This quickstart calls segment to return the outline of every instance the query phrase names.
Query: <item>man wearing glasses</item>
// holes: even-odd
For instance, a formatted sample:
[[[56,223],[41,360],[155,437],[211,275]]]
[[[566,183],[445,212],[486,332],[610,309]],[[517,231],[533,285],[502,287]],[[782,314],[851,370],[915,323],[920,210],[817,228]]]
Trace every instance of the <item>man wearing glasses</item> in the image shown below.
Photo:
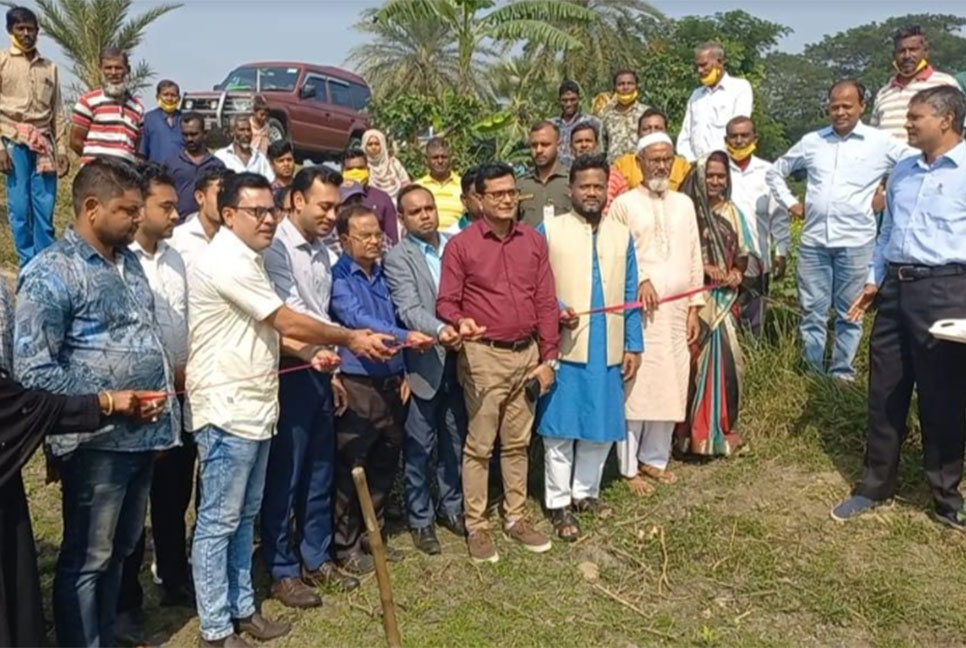
[[[530,551],[538,553],[551,549],[550,539],[535,529],[526,514],[528,450],[537,394],[545,394],[553,384],[558,363],[559,313],[546,240],[533,228],[516,222],[519,195],[512,169],[504,164],[482,165],[476,179],[476,189],[482,200],[482,217],[448,242],[444,258],[436,312],[442,321],[453,325],[466,343],[460,354],[458,368],[464,391],[469,422],[463,460],[463,491],[469,555],[474,562],[496,562],[499,556],[486,518],[489,466],[496,438],[500,440],[506,534]]]
[[[332,369],[338,360],[331,351],[314,349],[309,356],[304,347],[345,346],[358,355],[383,361],[394,355],[386,345],[392,337],[368,331],[349,331],[291,309],[277,294],[267,274],[261,254],[272,242],[280,217],[274,205],[269,181],[260,174],[243,172],[226,179],[218,201],[223,223],[194,266],[189,302],[189,357],[186,371],[188,404],[185,427],[195,433],[200,465],[200,501],[192,557],[201,633],[200,645],[242,645],[236,633],[245,632],[262,641],[285,635],[290,625],[266,620],[257,611],[250,577],[254,519],[261,505],[270,446],[278,418],[279,349],[294,355],[306,354],[315,370]]]
[[[337,563],[346,571],[356,574],[371,572],[374,568],[351,472],[355,466],[365,467],[374,509],[382,527],[383,513],[394,481],[403,439],[403,423],[410,390],[404,378],[404,361],[401,353],[384,363],[373,363],[350,348],[340,348],[341,374],[333,384],[336,391],[336,485],[334,546]],[[356,204],[342,208],[337,217],[336,226],[344,253],[333,268],[331,312],[337,322],[347,327],[371,329],[395,338],[391,345],[426,349],[434,343],[434,338],[418,331],[409,331],[400,326],[380,261],[385,236],[371,207]],[[388,560],[399,561],[402,555],[386,546]]]

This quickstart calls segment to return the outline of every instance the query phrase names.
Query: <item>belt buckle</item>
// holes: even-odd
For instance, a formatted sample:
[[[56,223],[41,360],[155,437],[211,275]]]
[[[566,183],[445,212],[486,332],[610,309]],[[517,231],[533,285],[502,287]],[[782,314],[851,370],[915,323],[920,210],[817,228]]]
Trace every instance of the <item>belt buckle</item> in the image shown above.
[[[898,280],[901,282],[908,282],[915,281],[916,277],[905,275],[906,271],[910,271],[915,270],[913,266],[904,265],[898,267],[896,275]]]

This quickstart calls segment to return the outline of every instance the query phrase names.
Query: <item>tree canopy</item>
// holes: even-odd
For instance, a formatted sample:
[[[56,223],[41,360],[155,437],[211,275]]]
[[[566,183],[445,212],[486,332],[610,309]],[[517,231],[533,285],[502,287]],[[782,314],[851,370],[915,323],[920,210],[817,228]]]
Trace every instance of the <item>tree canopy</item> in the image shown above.
[[[966,25],[966,17],[932,14],[910,14],[847,29],[806,46],[800,55],[777,51],[777,44],[794,29],[738,10],[671,20],[645,0],[514,0],[498,3],[491,0],[389,0],[381,8],[365,13],[357,28],[373,35],[375,40],[352,51],[350,59],[370,82],[376,95],[374,110],[395,139],[413,148],[432,123],[459,106],[461,122],[472,126],[458,136],[452,127],[449,134],[463,139],[459,155],[519,157],[531,121],[557,114],[556,91],[561,81],[571,78],[581,86],[585,111],[597,93],[610,91],[612,72],[625,67],[639,74],[642,100],[668,113],[672,136],[680,127],[687,101],[697,82],[693,61],[694,47],[708,40],[723,44],[728,72],[750,80],[755,92],[754,118],[760,135],[759,152],[773,159],[805,133],[825,124],[826,90],[835,79],[855,77],[873,93],[892,75],[892,34],[901,26],[920,24],[931,45],[931,61],[939,68],[952,73],[966,67],[966,39],[960,33]],[[401,111],[387,105],[396,101],[405,96],[405,105],[421,109]],[[456,100],[451,93],[471,96],[472,101]]]

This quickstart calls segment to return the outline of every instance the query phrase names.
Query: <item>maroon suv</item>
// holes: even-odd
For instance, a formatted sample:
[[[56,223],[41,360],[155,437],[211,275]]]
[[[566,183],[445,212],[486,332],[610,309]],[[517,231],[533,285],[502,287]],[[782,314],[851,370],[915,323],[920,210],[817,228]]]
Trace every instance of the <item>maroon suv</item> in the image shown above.
[[[334,67],[292,62],[257,62],[238,67],[210,92],[190,92],[185,94],[182,106],[183,111],[200,113],[204,117],[213,146],[222,145],[228,141],[229,120],[234,114],[251,113],[254,93],[261,94],[267,100],[270,110],[269,128],[271,142],[289,137],[299,159],[330,157],[341,152],[351,144],[358,144],[364,131],[369,127],[369,118],[365,111],[370,97],[370,90],[362,78],[350,72]]]

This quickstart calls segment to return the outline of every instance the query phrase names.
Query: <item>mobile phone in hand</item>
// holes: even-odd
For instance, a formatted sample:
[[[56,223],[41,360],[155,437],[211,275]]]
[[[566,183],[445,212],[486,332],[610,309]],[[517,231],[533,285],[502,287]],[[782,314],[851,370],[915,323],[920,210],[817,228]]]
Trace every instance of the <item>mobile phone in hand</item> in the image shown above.
[[[529,402],[534,403],[539,399],[541,390],[540,381],[535,377],[527,381],[524,386],[526,397]]]

